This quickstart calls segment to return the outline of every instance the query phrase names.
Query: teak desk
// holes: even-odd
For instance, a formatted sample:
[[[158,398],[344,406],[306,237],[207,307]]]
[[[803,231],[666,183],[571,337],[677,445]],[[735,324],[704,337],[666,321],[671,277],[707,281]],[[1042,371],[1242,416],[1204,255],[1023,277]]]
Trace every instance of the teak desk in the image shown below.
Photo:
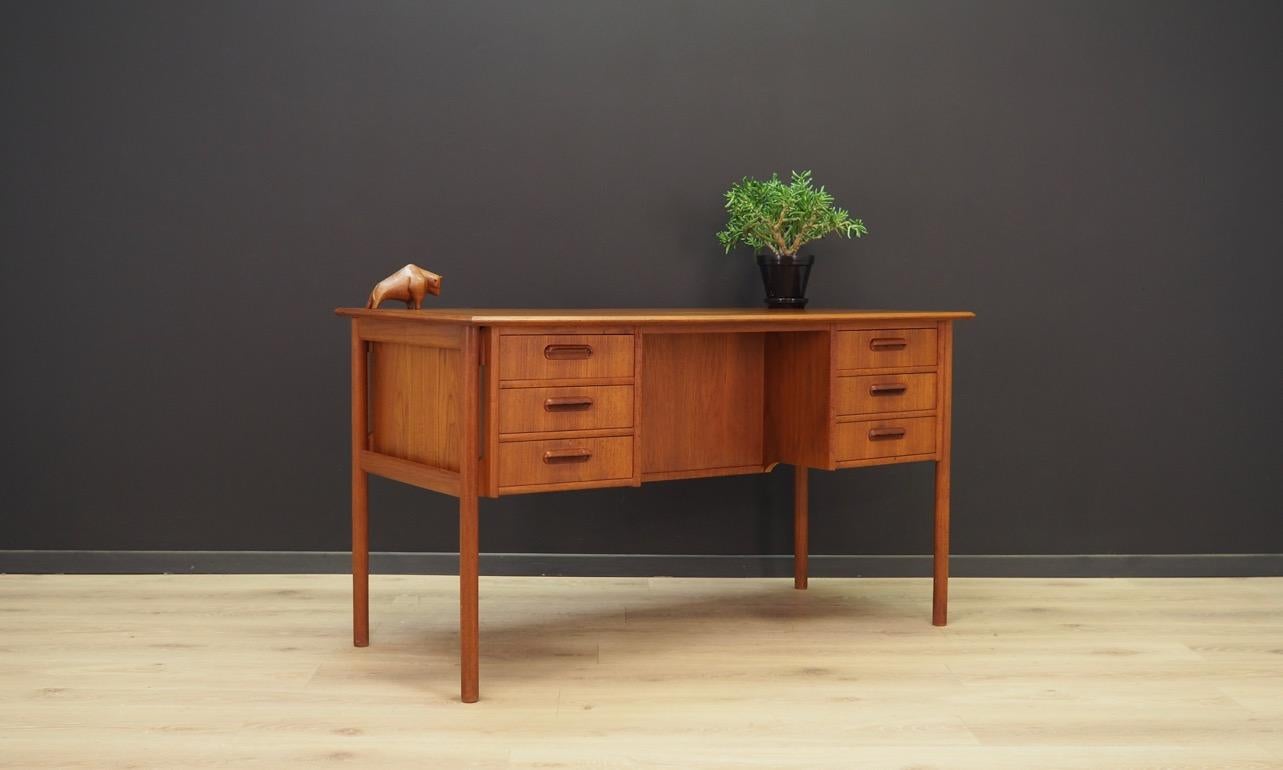
[[[478,700],[478,497],[635,485],[650,481],[769,472],[779,462],[796,465],[794,502],[795,588],[807,587],[808,468],[830,470],[917,461],[936,462],[933,624],[946,624],[949,520],[952,321],[974,316],[966,312],[708,310],[373,310],[340,307],[336,312],[351,319],[352,521],[355,646],[368,646],[368,473],[382,476],[459,498],[461,697],[466,703]]]

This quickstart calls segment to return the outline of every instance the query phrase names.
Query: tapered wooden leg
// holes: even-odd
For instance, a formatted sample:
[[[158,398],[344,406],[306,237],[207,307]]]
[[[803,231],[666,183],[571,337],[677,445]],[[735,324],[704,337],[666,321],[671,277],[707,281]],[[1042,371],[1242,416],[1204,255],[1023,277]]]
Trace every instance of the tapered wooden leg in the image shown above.
[[[353,638],[355,647],[366,647],[369,643],[368,580],[368,498],[367,475],[361,467],[361,451],[366,448],[367,430],[367,344],[361,339],[353,322],[351,343],[351,484],[353,611]]]
[[[808,469],[804,466],[794,466],[794,571],[795,589],[806,589],[808,584],[809,512],[808,489]]]
[[[368,511],[366,473],[360,472],[353,475],[352,538],[353,616],[353,634],[354,646],[365,647],[369,645],[369,616],[368,603],[369,569],[368,544]]]
[[[479,587],[478,456],[480,443],[479,430],[479,336],[477,328],[467,328],[464,333],[463,400],[462,439],[460,443],[459,543],[461,680],[461,700],[467,704],[479,700]]]
[[[933,580],[933,602],[932,623],[937,626],[945,626],[947,621],[949,557],[950,495],[950,464],[947,456],[936,463],[935,490]]]
[[[932,621],[935,626],[946,626],[947,620],[949,560],[950,507],[952,380],[952,363],[953,327],[951,321],[941,321],[937,329],[939,376],[937,432],[937,459],[935,473],[934,537],[933,562],[933,600]]]
[[[478,588],[479,566],[478,507],[476,493],[462,496],[459,502],[460,526],[460,632],[461,654],[461,700],[466,703],[476,702],[479,697],[479,593]]]

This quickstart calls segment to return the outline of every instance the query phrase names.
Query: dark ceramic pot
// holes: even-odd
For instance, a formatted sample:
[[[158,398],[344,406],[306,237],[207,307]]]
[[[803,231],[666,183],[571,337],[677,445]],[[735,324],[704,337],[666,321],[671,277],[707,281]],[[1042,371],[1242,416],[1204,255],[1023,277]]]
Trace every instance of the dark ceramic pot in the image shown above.
[[[777,256],[768,254],[756,256],[766,292],[765,302],[769,308],[791,309],[803,309],[808,301],[805,294],[810,271],[814,261],[814,256]]]

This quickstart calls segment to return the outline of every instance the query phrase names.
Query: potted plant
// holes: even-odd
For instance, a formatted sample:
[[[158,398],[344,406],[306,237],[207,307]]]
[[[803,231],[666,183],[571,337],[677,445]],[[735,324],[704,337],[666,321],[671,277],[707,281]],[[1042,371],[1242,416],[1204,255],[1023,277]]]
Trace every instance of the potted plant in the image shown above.
[[[792,172],[792,183],[783,183],[775,173],[766,182],[746,177],[726,193],[727,226],[716,235],[728,254],[741,241],[758,251],[757,259],[766,291],[766,304],[772,308],[803,308],[806,304],[805,290],[814,255],[798,256],[798,251],[807,243],[833,233],[858,238],[868,233],[862,220],[851,217],[847,211],[834,206],[833,196],[822,187],[815,188],[810,171]]]

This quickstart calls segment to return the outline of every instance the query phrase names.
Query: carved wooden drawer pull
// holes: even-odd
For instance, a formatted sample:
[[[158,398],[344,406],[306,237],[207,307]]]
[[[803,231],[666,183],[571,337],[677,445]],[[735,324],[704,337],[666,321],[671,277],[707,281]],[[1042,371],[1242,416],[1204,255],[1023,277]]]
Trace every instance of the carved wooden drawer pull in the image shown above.
[[[869,386],[869,393],[874,396],[902,394],[907,390],[908,386],[904,383],[876,383]]]
[[[553,397],[545,399],[543,405],[544,410],[550,412],[581,411],[587,410],[591,408],[594,400],[590,397],[577,397]]]
[[[563,360],[584,359],[591,358],[593,351],[592,346],[584,344],[549,344],[544,349],[544,357],[549,360]]]
[[[868,436],[870,440],[883,440],[896,439],[904,437],[906,433],[906,429],[902,428],[873,428],[868,431]]]
[[[869,345],[871,349],[875,351],[904,349],[908,343],[906,338],[899,337],[897,338],[874,338],[870,340]]]
[[[575,449],[562,449],[545,451],[542,458],[544,463],[549,464],[587,462],[593,454],[589,450],[580,448]]]

